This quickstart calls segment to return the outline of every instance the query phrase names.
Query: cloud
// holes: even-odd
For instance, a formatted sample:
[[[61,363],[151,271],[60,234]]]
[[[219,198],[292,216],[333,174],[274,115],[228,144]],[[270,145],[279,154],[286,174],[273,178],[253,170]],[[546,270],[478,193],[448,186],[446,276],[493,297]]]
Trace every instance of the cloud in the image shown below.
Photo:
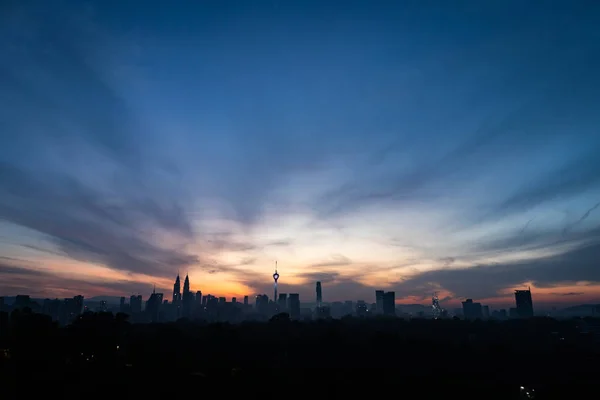
[[[103,191],[98,188],[92,188],[66,176],[48,176],[42,181],[36,175],[10,166],[0,164],[0,175],[5,183],[0,190],[0,217],[7,221],[45,234],[61,252],[74,259],[99,263],[121,270],[161,275],[170,274],[179,268],[199,262],[197,256],[188,254],[180,248],[163,246],[159,238],[155,238],[145,229],[156,229],[160,232],[176,234],[183,242],[192,240],[193,234],[184,214],[176,205],[166,209],[150,200],[153,191],[146,192],[146,198],[138,196],[128,197],[124,194],[114,199],[109,190]],[[144,187],[137,184],[140,194],[144,194]]]
[[[563,232],[563,236],[575,227],[580,224],[588,218],[590,214],[600,206],[600,202],[598,203],[597,203],[592,207],[587,210],[578,220],[564,228]]]
[[[590,223],[593,207],[559,236],[564,225],[547,227],[547,208],[594,203],[591,192],[599,188],[597,117],[599,60],[591,13],[538,13],[536,9],[518,10],[529,15],[509,25],[494,23],[515,13],[509,6],[499,18],[496,8],[481,7],[470,21],[448,9],[441,28],[434,16],[412,8],[396,10],[406,23],[375,13],[368,23],[344,12],[335,28],[305,19],[285,21],[285,32],[247,17],[235,24],[216,24],[214,11],[177,13],[178,24],[155,28],[153,10],[132,17],[141,30],[111,30],[109,20],[123,16],[117,8],[78,7],[61,0],[37,5],[13,1],[0,13],[0,122],[0,218],[10,230],[26,226],[35,237],[18,244],[25,250],[45,251],[45,257],[68,257],[125,271],[170,277],[179,269],[196,265],[210,273],[224,272],[257,290],[269,290],[269,275],[253,272],[263,260],[284,249],[298,258],[292,263],[323,271],[304,279],[327,281],[326,294],[371,299],[373,289],[337,275],[349,264],[375,265],[369,257],[390,257],[372,270],[380,275],[409,262],[421,269],[440,262],[442,270],[420,273],[397,284],[402,291],[415,295],[448,286],[460,292],[498,290],[532,277],[542,286],[570,280],[552,269],[557,258],[545,260],[553,279],[537,274],[543,261],[477,266],[470,272],[456,269],[478,256],[517,256],[516,251],[545,252],[582,249],[596,239],[574,227]],[[287,219],[298,216],[319,222],[321,245],[331,244],[339,233],[357,247],[315,262],[302,239],[314,232]],[[367,235],[386,246],[394,236],[402,246],[369,255]],[[199,13],[209,21],[200,32],[186,29],[183,41],[181,27],[196,26]],[[315,47],[301,26],[328,40]],[[571,276],[594,278],[593,271],[573,269]],[[265,232],[280,223],[281,241]],[[519,222],[498,234],[493,224]],[[312,298],[312,288],[292,287]],[[536,207],[536,225],[525,212]],[[162,19],[174,10],[159,10]],[[207,46],[206,35],[216,39]],[[444,40],[434,40],[443,30]]]
[[[15,295],[20,294],[26,294],[36,297],[71,297],[75,295],[84,294],[88,296],[99,295],[111,295],[120,296],[127,293],[139,293],[146,297],[151,292],[152,288],[147,284],[131,281],[117,281],[107,282],[89,281],[78,279],[74,279],[55,274],[49,271],[36,270],[8,264],[0,263],[0,289],[3,294]],[[32,279],[35,283],[34,285],[30,284]]]
[[[41,271],[26,268],[22,268],[18,267],[8,264],[0,263],[0,275],[4,275],[15,274],[22,275],[41,276],[45,274]],[[22,260],[20,260],[13,258],[6,257],[2,257],[2,259],[7,260],[13,262],[18,262]]]
[[[332,271],[328,272],[323,272],[305,273],[298,276],[302,279],[310,283],[315,283],[319,280],[322,284],[326,284],[335,283],[340,278],[340,274],[337,272]]]
[[[467,268],[456,269],[448,268],[424,272],[408,278],[393,285],[400,296],[412,295],[417,293],[430,292],[434,289],[445,289],[459,297],[480,298],[488,298],[502,295],[503,291],[521,286],[530,282],[536,287],[541,288],[559,287],[563,285],[572,285],[582,282],[588,282],[594,284],[600,283],[600,271],[597,267],[597,260],[600,255],[600,238],[596,237],[595,242],[577,248],[560,255],[533,260],[509,263],[484,265],[477,265]]]
[[[589,153],[566,165],[546,172],[544,176],[534,181],[529,182],[515,194],[509,197],[500,204],[494,211],[496,214],[505,215],[509,212],[527,210],[546,201],[569,197],[576,194],[583,192],[591,188],[597,188],[600,183],[600,161],[597,156],[597,148]]]
[[[25,227],[43,234],[56,246],[57,251],[74,259],[103,264],[115,269],[159,275],[169,275],[179,268],[197,263],[199,257],[187,253],[183,248],[195,238],[190,217],[191,203],[184,187],[178,184],[176,172],[163,170],[161,160],[145,154],[140,145],[140,125],[122,97],[111,85],[111,63],[99,50],[112,41],[93,29],[93,23],[77,12],[68,13],[54,12],[55,19],[45,18],[24,7],[2,17],[1,35],[12,43],[10,49],[0,57],[0,82],[4,95],[11,97],[10,106],[0,111],[3,122],[2,152],[0,156],[0,218],[13,224]]]
[[[344,266],[352,264],[352,260],[351,260],[347,257],[341,254],[331,255],[331,260],[325,261],[318,263],[312,264],[311,267],[318,268],[325,267]]]
[[[439,260],[443,263],[444,268],[445,267],[448,267],[453,264],[456,260],[454,257],[446,257]]]
[[[267,243],[265,247],[271,246],[278,247],[284,247],[291,246],[293,243],[293,241],[288,239],[289,240],[280,240]]]
[[[562,293],[558,292],[560,293],[552,293],[553,295],[560,296],[570,296],[568,297],[575,296],[579,296],[584,295],[584,292],[572,292]]]

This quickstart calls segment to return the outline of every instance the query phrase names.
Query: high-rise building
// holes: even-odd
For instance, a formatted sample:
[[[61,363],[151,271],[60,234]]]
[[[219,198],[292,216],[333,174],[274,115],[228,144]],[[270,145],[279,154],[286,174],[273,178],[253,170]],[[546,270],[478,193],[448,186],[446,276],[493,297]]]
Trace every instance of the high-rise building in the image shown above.
[[[350,315],[354,314],[354,311],[353,302],[349,300],[348,300],[344,302],[343,311],[343,315]]]
[[[483,305],[482,308],[482,316],[484,319],[488,319],[490,317],[490,313],[489,306],[487,305]]]
[[[475,302],[471,299],[466,299],[466,301],[462,302],[463,310],[463,314],[465,319],[479,319],[483,318],[482,307],[480,303]]]
[[[174,284],[173,291],[172,303],[177,306],[179,306],[181,301],[181,291],[180,278],[179,273],[176,278],[176,280]]]
[[[232,297],[231,302],[232,304],[236,304],[237,303],[237,299],[236,297]]]
[[[515,290],[516,311],[518,316],[521,318],[530,318],[534,316],[533,309],[532,298],[530,289],[525,290]]]
[[[142,309],[142,296],[140,295],[134,295],[130,296],[130,312],[135,315],[141,313]]]
[[[184,282],[181,305],[181,315],[186,318],[190,318],[191,314],[192,307],[193,301],[193,296],[190,290],[190,283],[188,274],[187,273]]]
[[[290,293],[288,297],[288,307],[289,313],[291,318],[299,318],[300,316],[300,305],[299,294],[297,293]]]
[[[30,307],[31,305],[31,300],[29,295],[17,295],[13,304],[14,307],[18,309],[22,309],[26,307]]]
[[[43,305],[43,307],[42,312],[47,315],[51,316],[52,320],[57,321],[60,317],[60,311],[62,303],[59,299],[45,299]]]
[[[126,308],[125,297],[120,297],[119,311],[122,313],[125,313],[127,311]]]
[[[358,300],[356,303],[356,315],[359,316],[363,316],[367,315],[368,309],[366,302],[363,300]]]
[[[161,306],[163,302],[163,293],[156,293],[154,289],[150,297],[147,301],[145,310],[149,317],[152,322],[159,322],[159,317]]]
[[[382,290],[376,290],[375,294],[376,300],[376,312],[380,314],[383,313],[384,293],[384,291]]]
[[[316,283],[316,305],[319,309],[322,305],[322,288],[321,283],[322,282],[318,281]]]
[[[383,296],[383,314],[386,315],[391,316],[395,316],[396,311],[395,308],[395,292],[391,291],[389,292],[385,292]]]
[[[262,294],[264,295],[257,295],[256,298],[255,306],[257,313],[264,315],[267,315],[269,310],[269,300],[267,294]]]
[[[198,307],[200,307],[202,303],[202,293],[201,291],[197,291],[195,295],[195,302]]]
[[[245,295],[247,296],[244,296],[244,305],[247,306],[249,305],[249,296]]]
[[[285,312],[287,308],[287,294],[283,293],[280,293],[279,296],[277,305],[279,313],[280,312]]]
[[[73,297],[73,310],[74,316],[80,315],[83,311],[84,296],[80,295],[78,295]]]
[[[317,307],[315,310],[315,318],[319,319],[323,319],[330,318],[331,316],[331,311],[330,307],[320,306],[322,307]]]

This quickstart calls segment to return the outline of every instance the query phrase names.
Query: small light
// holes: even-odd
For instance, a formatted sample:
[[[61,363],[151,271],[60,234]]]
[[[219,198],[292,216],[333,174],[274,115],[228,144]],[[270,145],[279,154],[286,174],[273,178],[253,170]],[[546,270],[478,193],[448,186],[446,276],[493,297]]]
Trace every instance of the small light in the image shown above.
[[[118,344],[116,347],[117,351],[120,347]]]
[[[522,386],[519,388],[522,390],[526,389]]]

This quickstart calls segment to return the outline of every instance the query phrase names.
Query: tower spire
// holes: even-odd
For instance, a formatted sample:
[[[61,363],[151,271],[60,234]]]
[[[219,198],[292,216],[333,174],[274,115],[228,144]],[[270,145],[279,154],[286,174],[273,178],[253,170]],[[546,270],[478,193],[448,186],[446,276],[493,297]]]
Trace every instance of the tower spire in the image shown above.
[[[273,301],[276,302],[277,302],[277,297],[278,281],[279,275],[277,271],[277,260],[276,262],[275,269],[275,273],[273,274],[274,284],[274,297]]]

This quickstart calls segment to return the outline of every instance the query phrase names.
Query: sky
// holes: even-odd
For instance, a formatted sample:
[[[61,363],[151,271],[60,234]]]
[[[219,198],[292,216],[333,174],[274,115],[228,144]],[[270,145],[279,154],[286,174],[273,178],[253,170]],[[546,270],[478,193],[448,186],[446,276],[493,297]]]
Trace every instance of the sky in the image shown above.
[[[532,287],[534,305],[563,306],[600,301],[600,6],[595,1],[402,1],[348,1],[343,3],[316,1],[177,1],[143,6],[138,1],[7,1],[0,6],[0,295],[29,294],[38,297],[149,295],[153,286],[169,295],[176,274],[189,274],[192,289],[219,296],[272,295],[274,266],[278,261],[279,293],[299,293],[302,301],[314,301],[316,280],[322,281],[324,300],[374,300],[374,289],[394,290],[398,303],[429,303],[433,292],[438,292],[443,306],[452,306],[469,297],[498,308],[514,304],[513,290]]]

